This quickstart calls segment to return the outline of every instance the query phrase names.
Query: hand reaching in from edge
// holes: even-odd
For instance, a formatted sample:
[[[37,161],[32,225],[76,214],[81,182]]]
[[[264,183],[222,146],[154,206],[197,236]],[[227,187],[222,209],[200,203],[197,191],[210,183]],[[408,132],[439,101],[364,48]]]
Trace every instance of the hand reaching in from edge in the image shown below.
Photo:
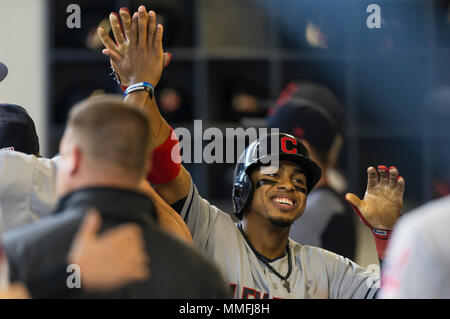
[[[91,209],[87,213],[73,241],[68,258],[68,262],[72,264],[77,264],[81,270],[81,280],[82,288],[88,291],[108,291],[116,289],[126,284],[137,281],[146,279],[150,276],[149,263],[149,258],[145,250],[145,245],[140,227],[134,224],[123,224],[114,228],[105,231],[99,235],[98,233],[101,226],[101,217],[98,211]]]

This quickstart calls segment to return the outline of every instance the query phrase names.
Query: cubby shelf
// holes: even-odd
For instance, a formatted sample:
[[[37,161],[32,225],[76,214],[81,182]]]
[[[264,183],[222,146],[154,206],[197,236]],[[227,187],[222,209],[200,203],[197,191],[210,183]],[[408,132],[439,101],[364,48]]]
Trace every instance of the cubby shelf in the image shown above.
[[[450,141],[447,128],[433,126],[427,94],[435,85],[450,87],[449,72],[450,42],[442,28],[449,28],[442,19],[442,1],[411,0],[405,1],[377,1],[389,17],[395,12],[409,12],[403,19],[399,19],[400,29],[389,34],[389,24],[380,30],[368,30],[362,26],[367,15],[364,5],[371,3],[366,1],[218,0],[117,0],[79,1],[83,16],[88,20],[80,31],[64,33],[65,8],[72,0],[47,0],[50,9],[49,20],[49,140],[50,150],[55,153],[65,125],[65,116],[71,104],[99,89],[109,93],[120,93],[115,83],[108,77],[109,63],[99,50],[89,50],[83,43],[90,30],[112,11],[126,6],[135,11],[140,3],[162,13],[167,34],[166,51],[171,52],[174,58],[160,81],[157,94],[166,89],[173,89],[178,92],[183,110],[169,123],[174,127],[192,128],[193,119],[202,119],[204,130],[207,125],[222,128],[244,126],[250,123],[231,111],[232,91],[239,85],[267,103],[273,103],[285,85],[291,80],[311,80],[328,85],[345,104],[347,134],[341,162],[351,191],[356,192],[365,190],[365,166],[374,164],[365,156],[375,150],[379,153],[391,151],[398,155],[381,154],[387,161],[411,174],[418,174],[419,185],[407,182],[406,200],[416,205],[432,198],[431,184],[436,170],[433,149],[435,139],[442,145]],[[330,40],[330,49],[312,49],[300,41],[289,41],[284,32],[292,21],[280,15],[289,12],[289,6],[301,6],[302,2],[308,5],[319,3],[326,9],[311,11],[311,19],[322,13],[332,18],[334,13],[343,23],[333,30],[329,33],[336,37]],[[231,194],[220,190],[229,188],[229,178],[220,179],[222,165],[188,164],[190,171],[202,195],[223,203]],[[420,34],[415,38],[401,27],[419,28],[407,19],[418,19]],[[302,18],[309,19],[307,15],[296,7],[303,14]],[[408,160],[409,153],[414,157],[414,161]]]

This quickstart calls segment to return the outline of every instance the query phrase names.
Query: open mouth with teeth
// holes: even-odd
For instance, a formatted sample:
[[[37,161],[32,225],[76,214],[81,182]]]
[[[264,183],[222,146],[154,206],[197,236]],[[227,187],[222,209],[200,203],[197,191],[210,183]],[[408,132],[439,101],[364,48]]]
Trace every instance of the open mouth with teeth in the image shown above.
[[[277,207],[282,210],[292,210],[295,208],[297,201],[286,197],[276,196],[275,196],[271,198],[272,203]]]

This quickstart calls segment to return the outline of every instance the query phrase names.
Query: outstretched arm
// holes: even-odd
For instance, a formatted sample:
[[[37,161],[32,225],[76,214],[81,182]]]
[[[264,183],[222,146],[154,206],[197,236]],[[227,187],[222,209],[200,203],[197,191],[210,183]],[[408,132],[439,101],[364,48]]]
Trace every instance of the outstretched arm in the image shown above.
[[[192,236],[187,226],[179,214],[162,199],[150,185],[146,180],[142,180],[140,187],[140,190],[152,199],[152,201],[155,206],[158,219],[159,223],[163,229],[183,240],[188,243],[192,243]]]
[[[163,26],[156,23],[156,14],[153,10],[147,13],[145,6],[140,6],[138,12],[133,15],[131,23],[123,22],[124,32],[122,33],[117,16],[113,14],[110,18],[118,46],[117,47],[103,28],[99,28],[98,32],[106,48],[103,53],[111,58],[111,63],[122,79],[128,79],[130,85],[142,82],[150,82],[155,88],[160,79],[164,66],[164,54],[162,44]],[[154,96],[150,98],[149,94],[143,90],[126,95],[125,101],[142,107],[147,111],[150,119],[150,137],[151,143],[150,148],[152,152],[171,138],[171,128],[160,114]],[[156,191],[168,204],[172,204],[186,197],[189,191],[191,179],[188,172],[181,166],[175,177],[167,182],[159,184],[153,184]],[[122,21],[127,21],[128,11],[120,10]],[[124,40],[123,34],[128,35],[127,25],[130,25],[128,42]],[[128,43],[127,51],[122,49]],[[153,158],[154,163],[157,158]]]

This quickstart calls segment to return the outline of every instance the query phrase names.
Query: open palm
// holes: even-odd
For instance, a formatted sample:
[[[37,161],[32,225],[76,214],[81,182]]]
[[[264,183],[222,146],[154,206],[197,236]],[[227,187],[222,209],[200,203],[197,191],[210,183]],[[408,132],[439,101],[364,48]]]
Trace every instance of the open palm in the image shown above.
[[[355,194],[347,193],[346,198],[359,213],[361,220],[371,228],[380,229],[392,229],[400,214],[403,203],[403,197],[405,186],[405,180],[398,174],[398,170],[393,166],[388,169],[384,166],[378,166],[378,171],[373,167],[368,167],[368,177],[367,188],[363,200],[360,200]]]

